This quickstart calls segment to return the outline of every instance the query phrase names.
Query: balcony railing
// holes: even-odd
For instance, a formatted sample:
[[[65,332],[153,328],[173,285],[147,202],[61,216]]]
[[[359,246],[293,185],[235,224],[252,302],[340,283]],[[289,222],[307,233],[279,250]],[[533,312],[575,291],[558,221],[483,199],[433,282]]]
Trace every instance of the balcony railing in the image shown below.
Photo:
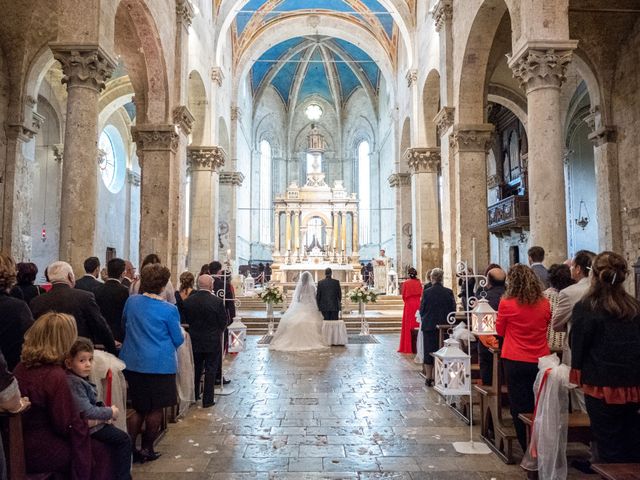
[[[529,211],[528,198],[525,196],[510,196],[488,207],[488,215],[489,231],[492,233],[502,233],[512,229],[523,228],[529,227]]]

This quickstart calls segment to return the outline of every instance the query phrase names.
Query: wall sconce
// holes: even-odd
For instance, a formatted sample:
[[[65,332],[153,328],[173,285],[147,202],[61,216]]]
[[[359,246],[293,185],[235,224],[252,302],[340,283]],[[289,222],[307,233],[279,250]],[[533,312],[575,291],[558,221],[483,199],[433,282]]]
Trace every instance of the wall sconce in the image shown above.
[[[585,202],[582,199],[579,204],[579,209],[578,218],[575,219],[575,223],[584,230],[590,221],[588,210]],[[583,208],[584,210],[584,216],[583,213]]]

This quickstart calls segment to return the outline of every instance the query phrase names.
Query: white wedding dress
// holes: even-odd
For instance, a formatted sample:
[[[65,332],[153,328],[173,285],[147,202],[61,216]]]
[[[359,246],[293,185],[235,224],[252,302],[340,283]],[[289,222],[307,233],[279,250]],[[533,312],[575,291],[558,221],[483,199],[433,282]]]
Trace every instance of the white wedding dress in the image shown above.
[[[277,330],[269,346],[270,350],[290,352],[324,349],[329,347],[323,340],[322,331],[323,317],[317,306],[316,299],[316,288],[310,272],[303,272],[295,289],[292,302],[288,309],[279,322]]]

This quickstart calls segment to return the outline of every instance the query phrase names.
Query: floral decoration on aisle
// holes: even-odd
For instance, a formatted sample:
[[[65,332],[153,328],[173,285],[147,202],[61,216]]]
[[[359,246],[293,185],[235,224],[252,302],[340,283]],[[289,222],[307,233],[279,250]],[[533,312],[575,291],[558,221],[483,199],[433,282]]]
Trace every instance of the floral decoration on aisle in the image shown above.
[[[355,303],[375,303],[378,295],[372,290],[365,286],[361,286],[347,292],[347,295],[350,300]]]
[[[284,296],[283,292],[279,288],[275,286],[268,285],[257,295],[264,303],[279,304],[284,302]]]

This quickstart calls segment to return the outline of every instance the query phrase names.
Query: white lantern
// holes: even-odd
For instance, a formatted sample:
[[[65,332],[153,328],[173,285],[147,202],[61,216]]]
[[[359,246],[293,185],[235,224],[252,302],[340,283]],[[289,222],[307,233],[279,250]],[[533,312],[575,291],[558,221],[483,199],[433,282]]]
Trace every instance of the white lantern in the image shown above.
[[[445,345],[439,350],[432,354],[435,360],[435,382],[434,389],[444,396],[455,395],[469,395],[471,391],[470,357],[460,349],[460,343],[451,337],[444,342]]]
[[[241,322],[240,317],[235,317],[233,323],[227,327],[229,336],[228,352],[232,353],[236,353],[244,351],[246,343],[246,338],[247,326]]]
[[[497,333],[495,329],[497,313],[490,305],[486,299],[480,298],[471,313],[472,327],[472,333],[479,335],[496,335]]]

